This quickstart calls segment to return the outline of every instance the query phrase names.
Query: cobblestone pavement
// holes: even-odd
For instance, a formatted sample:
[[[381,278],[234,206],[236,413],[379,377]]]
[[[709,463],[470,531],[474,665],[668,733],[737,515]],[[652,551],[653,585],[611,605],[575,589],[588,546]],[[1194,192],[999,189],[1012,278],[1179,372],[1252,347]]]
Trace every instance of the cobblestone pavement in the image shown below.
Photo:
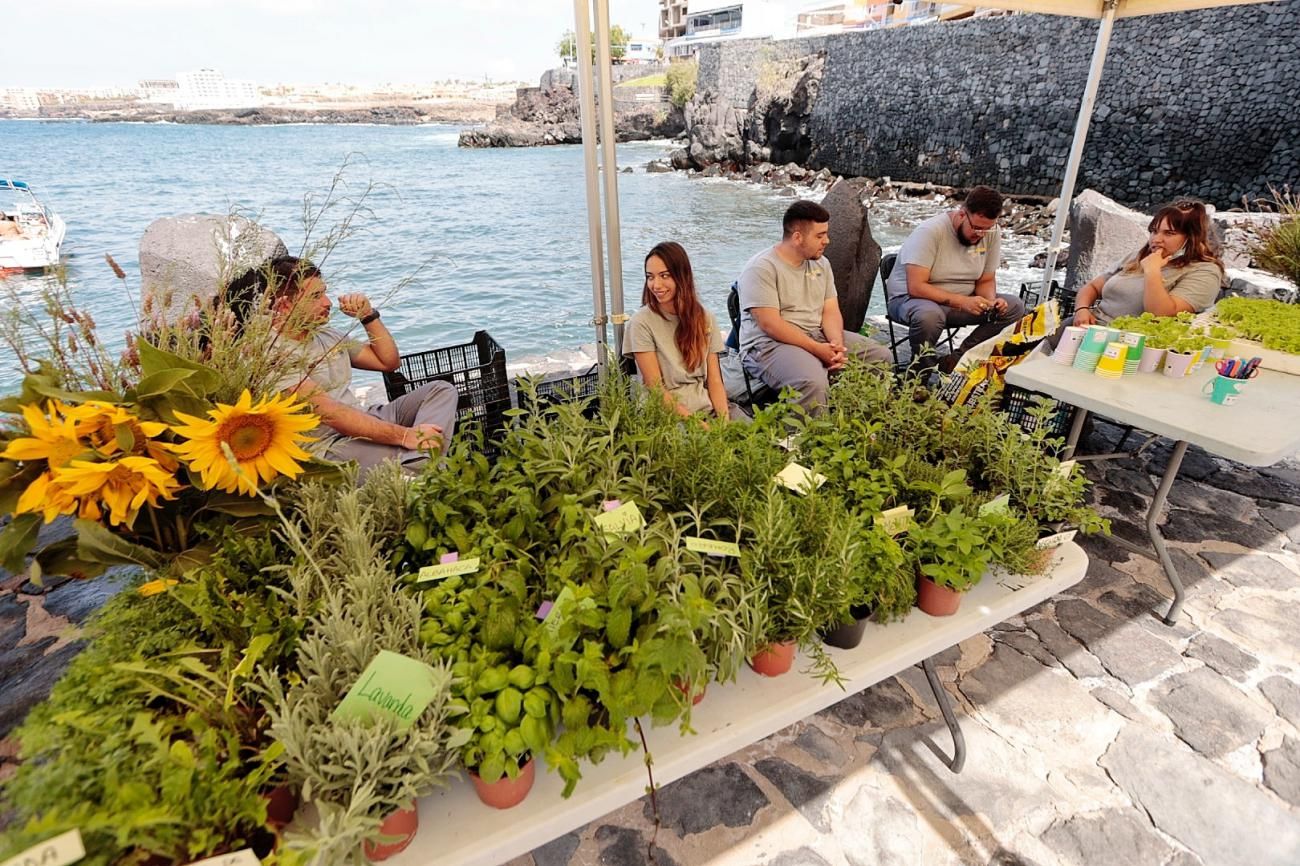
[[[889,680],[662,789],[655,862],[663,866],[883,866],[887,864],[1254,866],[1300,863],[1300,629],[1287,605],[1300,603],[1300,461],[1256,471],[1191,449],[1171,494],[1164,529],[1190,593],[1183,619],[1172,629],[1160,621],[1170,591],[1158,566],[1101,537],[1082,541],[1091,561],[1086,578],[1073,589],[941,655],[937,667],[958,711],[969,752],[964,772],[953,776],[930,750],[929,741],[949,749],[946,730],[919,667]],[[117,588],[113,579],[39,589],[12,579],[0,589],[0,735],[8,732],[47,690],[78,647],[78,624]],[[645,862],[654,817],[645,798],[511,862],[510,866],[631,866]],[[1123,538],[1143,539],[1134,521],[1144,513],[1170,448],[1163,442],[1140,459],[1083,465],[1094,480],[1093,499]],[[1101,423],[1085,451],[1109,450],[1116,431]],[[0,762],[9,761],[13,743],[0,740]]]

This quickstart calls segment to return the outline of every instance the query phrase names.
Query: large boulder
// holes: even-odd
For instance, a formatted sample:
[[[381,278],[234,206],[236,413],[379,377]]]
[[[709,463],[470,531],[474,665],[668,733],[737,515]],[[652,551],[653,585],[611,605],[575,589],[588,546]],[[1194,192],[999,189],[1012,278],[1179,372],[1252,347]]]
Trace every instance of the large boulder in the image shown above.
[[[245,271],[275,257],[287,255],[287,248],[278,235],[241,215],[187,214],[157,219],[147,227],[140,241],[139,258],[142,291],[147,316],[159,316],[172,321],[211,301],[220,288]]]
[[[773,64],[773,70],[756,86],[750,97],[746,134],[747,154],[752,162],[769,160],[775,163],[807,163],[814,147],[809,128],[812,111],[819,95],[826,65],[825,53],[821,52]]]
[[[830,213],[830,243],[825,253],[833,272],[846,331],[857,332],[862,328],[881,259],[881,247],[873,238],[867,209],[862,204],[863,191],[868,181],[862,178],[840,179],[833,184],[821,203]]]
[[[1073,291],[1141,248],[1148,240],[1150,216],[1128,208],[1093,190],[1085,190],[1071,202],[1069,223],[1070,241],[1070,258],[1066,278],[1066,288]]]

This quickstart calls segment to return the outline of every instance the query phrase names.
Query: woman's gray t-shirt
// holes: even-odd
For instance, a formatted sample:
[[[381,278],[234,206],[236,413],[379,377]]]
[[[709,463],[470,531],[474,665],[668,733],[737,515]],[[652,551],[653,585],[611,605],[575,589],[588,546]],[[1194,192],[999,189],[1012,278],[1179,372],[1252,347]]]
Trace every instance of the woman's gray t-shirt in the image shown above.
[[[1100,300],[1094,304],[1093,313],[1099,323],[1105,324],[1121,316],[1137,316],[1145,312],[1145,275],[1140,271],[1134,273],[1124,271],[1131,258],[1107,272]],[[1223,273],[1219,266],[1212,262],[1195,262],[1183,267],[1164,267],[1161,272],[1164,287],[1171,295],[1187,302],[1195,312],[1200,312],[1213,304],[1220,289]]]
[[[697,369],[688,369],[674,339],[679,318],[674,315],[656,313],[648,307],[642,307],[628,320],[624,336],[624,354],[629,357],[638,352],[655,352],[660,367],[664,390],[673,396],[679,404],[692,413],[711,410],[712,406],[707,390],[706,379],[708,355],[723,352],[723,342],[714,317],[706,311],[708,353]]]

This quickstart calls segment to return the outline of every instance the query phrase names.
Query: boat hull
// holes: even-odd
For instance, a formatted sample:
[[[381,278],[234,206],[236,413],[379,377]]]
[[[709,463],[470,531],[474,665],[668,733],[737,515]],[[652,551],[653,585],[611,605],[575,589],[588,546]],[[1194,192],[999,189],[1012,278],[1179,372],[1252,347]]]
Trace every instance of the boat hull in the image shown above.
[[[26,270],[41,269],[59,264],[61,248],[66,232],[64,221],[56,215],[52,215],[51,222],[47,229],[35,237],[25,236],[0,238],[0,270]]]

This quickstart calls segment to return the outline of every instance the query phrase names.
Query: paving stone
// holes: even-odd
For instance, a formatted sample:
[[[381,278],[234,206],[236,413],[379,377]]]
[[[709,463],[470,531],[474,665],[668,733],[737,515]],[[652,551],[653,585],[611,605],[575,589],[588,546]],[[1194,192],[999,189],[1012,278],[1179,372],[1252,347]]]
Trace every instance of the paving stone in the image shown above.
[[[1179,469],[1179,478],[1186,478],[1198,481],[1205,481],[1215,475],[1221,471],[1222,465],[1214,458],[1198,447],[1192,446],[1187,449]],[[1145,470],[1158,477],[1163,475],[1169,458],[1172,454],[1172,445],[1166,441],[1162,441],[1147,452]]]
[[[1257,740],[1270,720],[1270,714],[1253,702],[1247,695],[1206,667],[1173,675],[1153,689],[1150,700],[1173,722],[1176,734],[1198,752],[1211,757],[1218,757]]]
[[[1177,852],[1161,866],[1208,866],[1202,860],[1186,850]]]
[[[1285,534],[1292,542],[1300,543],[1300,508],[1277,507],[1275,508],[1261,508],[1260,513],[1267,521],[1279,531]]]
[[[1222,489],[1229,490],[1259,500],[1293,506],[1300,502],[1300,482],[1276,474],[1272,475],[1235,465],[1232,468],[1221,470],[1208,478],[1207,482]]]
[[[607,824],[596,829],[594,838],[600,846],[600,856],[599,863],[603,866],[645,866],[651,862],[647,854],[647,840],[641,832],[633,829]],[[677,866],[676,862],[660,847],[656,845],[653,853],[655,866]]]
[[[1113,676],[1131,686],[1147,681],[1176,666],[1181,658],[1168,644],[1136,625],[1125,622],[1100,611],[1083,601],[1066,599],[1056,603],[1057,620],[1062,629],[1084,644]]]
[[[0,595],[0,648],[15,646],[22,638],[26,630],[27,603],[13,594]],[[0,671],[0,682],[4,676]]]
[[[1170,501],[1176,503],[1177,507],[1248,522],[1258,520],[1259,510],[1255,500],[1237,493],[1181,477],[1180,472],[1180,478],[1174,482],[1170,492]]]
[[[804,846],[794,850],[782,852],[768,862],[766,866],[832,866],[827,860],[808,847]]]
[[[1149,538],[1145,530],[1144,522],[1137,522],[1143,520],[1142,513],[1132,515],[1132,519],[1120,519],[1111,521],[1111,532],[1114,539],[1121,539],[1141,548],[1150,548]],[[1131,555],[1131,551],[1121,548],[1126,555]]]
[[[890,678],[854,695],[849,696],[818,714],[832,718],[844,725],[857,728],[869,725],[875,728],[890,729],[915,723],[921,718],[910,696],[895,678]]]
[[[568,866],[581,842],[578,833],[567,833],[530,852],[535,866]]]
[[[1169,605],[1169,599],[1147,585],[1134,582],[1115,590],[1107,592],[1098,597],[1098,604],[1108,611],[1126,620],[1139,621],[1162,615]]]
[[[1202,632],[1193,638],[1185,651],[1185,655],[1200,660],[1219,673],[1241,682],[1245,681],[1249,672],[1257,666],[1258,662],[1255,658],[1229,642],[1208,632]]]
[[[1048,648],[1033,635],[1022,632],[1002,632],[990,634],[995,643],[1006,645],[1032,658],[1043,666],[1050,667],[1060,666],[1060,661],[1050,652]]]
[[[1099,686],[1091,690],[1092,695],[1103,704],[1131,721],[1142,721],[1142,715],[1135,705],[1131,700],[1112,688]]]
[[[837,780],[833,778],[816,776],[780,758],[765,758],[756,762],[754,767],[778,788],[789,802],[818,830],[824,833],[831,831],[831,821],[825,809],[828,794]]]
[[[1275,675],[1262,680],[1259,684],[1259,689],[1276,710],[1279,716],[1292,722],[1296,727],[1300,727],[1300,685],[1287,677]]]
[[[1044,618],[1029,621],[1029,626],[1053,657],[1076,677],[1088,677],[1103,676],[1105,671],[1100,662],[1077,641],[1069,635],[1053,620]]]
[[[42,577],[40,581],[28,580],[19,588],[18,592],[24,595],[37,596],[46,594],[58,588],[71,581],[72,577],[68,575],[47,575]]]
[[[1259,648],[1263,657],[1288,655],[1288,660],[1300,665],[1300,630],[1296,629],[1292,610],[1281,606],[1272,598],[1247,597],[1234,600],[1232,607],[1221,610],[1210,619],[1210,624],[1218,631],[1227,630],[1241,638],[1243,642]]]
[[[1211,540],[1235,543],[1245,548],[1257,550],[1276,550],[1280,545],[1276,532],[1271,526],[1261,525],[1263,521],[1249,523],[1220,516],[1182,509],[1173,509],[1162,527],[1163,536],[1170,541],[1200,543]]]
[[[44,608],[51,616],[62,616],[75,623],[82,624],[88,617],[129,584],[135,577],[137,569],[124,567],[111,569],[102,576],[92,579],[69,582],[47,593],[44,599]]]
[[[1125,490],[1106,487],[1101,489],[1099,496],[1099,505],[1113,509],[1117,514],[1126,516],[1145,513],[1149,506],[1149,496],[1144,496]]]
[[[770,800],[736,762],[711,765],[661,788],[657,794],[660,815],[663,826],[674,831],[679,837],[704,832],[717,826],[742,827],[750,825],[758,811],[768,804]],[[645,798],[643,811],[647,820],[653,821],[653,811],[649,799]]]
[[[0,679],[4,684],[4,700],[0,702],[0,737],[8,735],[26,716],[31,707],[47,698],[54,684],[70,662],[84,647],[84,641],[74,641],[49,654],[44,654],[44,649],[56,642],[52,637],[37,642],[34,646],[38,651],[22,669],[9,672],[0,672]]]
[[[1089,556],[1088,567],[1083,580],[1072,590],[1073,594],[1086,594],[1103,590],[1132,582],[1132,577],[1114,568],[1108,563],[1126,560],[1131,554],[1106,537],[1098,535],[1076,538]]]
[[[1137,864],[1161,864],[1174,850],[1160,837],[1148,820],[1133,809],[1111,809],[1104,812],[1075,816],[1056,822],[1042,834],[1043,842],[1067,864],[1074,866],[1133,866]]]
[[[1126,726],[1099,763],[1149,817],[1157,828],[1214,866],[1291,866],[1300,861],[1300,820],[1251,784],[1178,744],[1171,743],[1157,733],[1137,725]]]
[[[1142,496],[1149,501],[1155,491],[1155,483],[1149,474],[1139,470],[1124,468],[1112,468],[1104,474],[1104,485],[1108,488],[1120,490]],[[1142,511],[1147,510],[1144,504]]]
[[[1263,753],[1262,758],[1264,783],[1282,798],[1294,806],[1300,806],[1300,739],[1287,736],[1279,748]]]
[[[1216,581],[1211,580],[1212,575],[1209,568],[1204,560],[1179,548],[1170,546],[1168,549],[1175,568],[1190,594],[1196,589],[1211,590],[1216,590],[1221,588]]]
[[[1287,589],[1300,586],[1300,576],[1272,557],[1258,554],[1240,554],[1206,551],[1199,555],[1211,565],[1214,575],[1237,586],[1270,589]]]
[[[921,835],[921,819],[915,809],[885,791],[863,787],[845,805],[840,823],[843,835],[854,842],[843,846],[843,853],[850,866],[912,866],[919,861],[917,854],[923,847]]]
[[[849,762],[849,757],[834,738],[828,735],[814,724],[805,724],[794,742],[796,746],[819,761],[835,766],[842,771]]]

